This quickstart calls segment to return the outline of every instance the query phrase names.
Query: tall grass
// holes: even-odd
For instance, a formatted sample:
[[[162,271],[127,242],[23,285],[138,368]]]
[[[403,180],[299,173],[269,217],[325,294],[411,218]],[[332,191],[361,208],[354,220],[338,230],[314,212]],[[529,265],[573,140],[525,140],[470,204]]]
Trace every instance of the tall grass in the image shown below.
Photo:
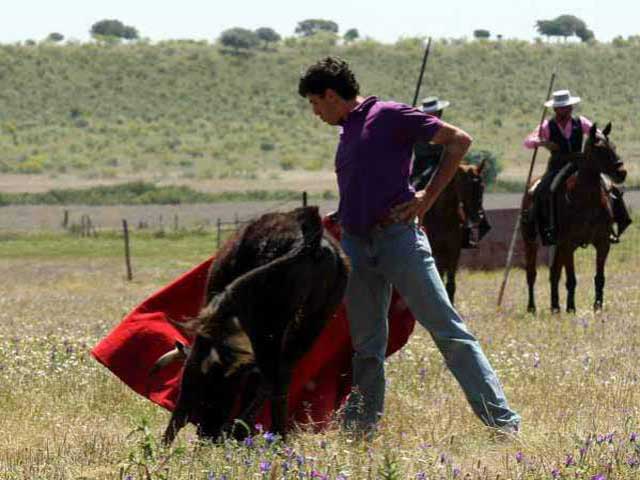
[[[462,272],[458,279],[458,307],[498,372],[512,406],[523,415],[523,429],[516,439],[495,438],[474,416],[428,334],[418,327],[407,346],[387,362],[388,400],[380,433],[369,443],[362,443],[342,434],[336,426],[316,435],[304,429],[294,433],[286,446],[259,433],[250,444],[199,444],[192,428],[181,432],[175,450],[165,450],[157,443],[169,414],[133,393],[90,357],[87,351],[115,325],[128,310],[172,278],[210,254],[213,240],[200,234],[160,238],[147,234],[134,235],[134,282],[126,282],[123,262],[116,260],[122,246],[114,235],[82,240],[61,235],[19,236],[0,240],[0,406],[0,478],[93,479],[244,479],[360,479],[497,479],[613,479],[638,477],[640,393],[636,359],[640,353],[640,337],[636,334],[640,304],[639,228],[637,222],[612,250],[607,269],[604,312],[593,314],[593,250],[580,250],[578,257],[577,314],[550,315],[546,268],[539,271],[537,316],[525,314],[526,294],[524,273],[514,271],[502,310],[495,311],[495,294],[502,278],[501,272]]]

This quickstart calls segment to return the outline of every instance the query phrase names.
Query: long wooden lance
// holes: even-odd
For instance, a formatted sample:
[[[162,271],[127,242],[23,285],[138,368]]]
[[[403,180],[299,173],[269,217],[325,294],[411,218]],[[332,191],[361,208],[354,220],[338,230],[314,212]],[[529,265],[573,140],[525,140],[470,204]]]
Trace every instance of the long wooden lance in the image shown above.
[[[429,54],[430,50],[431,42],[431,37],[429,37],[427,45],[424,53],[421,67],[420,72],[417,83],[412,104],[413,107],[416,107],[421,86]]]
[[[503,280],[498,295],[497,304],[499,308],[501,305],[509,274],[511,267],[514,250],[518,231],[521,224],[522,218],[523,203],[527,193],[531,179],[538,151],[538,146],[536,146],[533,152],[523,195],[520,208],[513,231],[508,252]],[[541,137],[542,128],[547,112],[547,107],[544,106],[538,130],[538,136]],[[553,71],[550,81],[547,94],[545,101],[550,98],[556,74]]]

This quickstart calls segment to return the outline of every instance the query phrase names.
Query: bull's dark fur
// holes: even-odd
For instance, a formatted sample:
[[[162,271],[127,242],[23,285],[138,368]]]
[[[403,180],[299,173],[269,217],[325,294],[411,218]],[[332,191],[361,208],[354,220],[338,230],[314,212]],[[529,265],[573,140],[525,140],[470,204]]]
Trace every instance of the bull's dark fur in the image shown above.
[[[237,417],[249,424],[266,397],[272,400],[272,430],[284,436],[287,428],[287,396],[293,367],[303,354],[307,351],[342,300],[348,276],[348,263],[337,242],[324,233],[317,207],[305,207],[286,213],[272,213],[264,215],[247,226],[219,252],[210,270],[206,293],[206,303],[200,315],[189,325],[196,336],[185,363],[179,397],[164,437],[169,444],[188,420],[196,424],[200,435],[215,439],[225,432],[231,433],[232,418]],[[237,397],[242,398],[240,410],[233,411]],[[239,437],[247,432],[236,428],[234,434]]]

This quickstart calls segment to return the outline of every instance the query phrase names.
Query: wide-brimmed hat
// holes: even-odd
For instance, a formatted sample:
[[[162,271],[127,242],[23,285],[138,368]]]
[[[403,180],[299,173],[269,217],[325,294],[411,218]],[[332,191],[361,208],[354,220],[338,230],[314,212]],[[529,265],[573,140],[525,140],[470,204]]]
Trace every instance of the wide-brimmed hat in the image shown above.
[[[544,106],[553,108],[570,106],[579,103],[582,99],[579,97],[572,97],[569,90],[559,90],[553,92],[551,99],[544,103]]]
[[[439,100],[439,97],[433,96],[424,98],[421,102],[422,104],[420,110],[426,113],[432,113],[437,112],[445,108],[450,105],[450,101]]]

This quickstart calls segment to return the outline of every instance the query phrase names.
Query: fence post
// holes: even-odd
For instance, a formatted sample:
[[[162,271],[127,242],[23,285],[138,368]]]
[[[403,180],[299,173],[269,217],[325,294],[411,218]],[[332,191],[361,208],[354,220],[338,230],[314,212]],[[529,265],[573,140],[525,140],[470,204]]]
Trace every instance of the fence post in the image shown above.
[[[307,192],[305,191],[303,191],[302,196],[302,205],[303,207],[307,207],[308,202],[307,201]]]
[[[63,229],[67,230],[69,222],[69,212],[66,208],[64,211],[64,215],[62,225]]]
[[[122,221],[123,227],[125,247],[125,258],[127,273],[127,278],[130,282],[132,279],[132,273],[130,256],[130,252],[129,235],[127,222],[124,218]]]
[[[177,212],[174,216],[174,230],[177,231],[179,230],[179,218]]]
[[[93,224],[92,222],[89,214],[87,214],[87,236],[89,237],[93,236]]]
[[[217,239],[216,241],[217,245],[216,249],[219,250],[220,246],[221,227],[221,222],[220,218],[217,218]]]

